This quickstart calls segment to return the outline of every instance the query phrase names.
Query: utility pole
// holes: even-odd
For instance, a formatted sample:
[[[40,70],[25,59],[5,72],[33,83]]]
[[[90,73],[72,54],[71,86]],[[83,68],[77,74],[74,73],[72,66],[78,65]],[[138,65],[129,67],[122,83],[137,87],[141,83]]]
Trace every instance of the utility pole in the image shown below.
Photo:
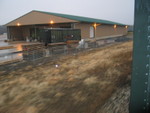
[[[130,104],[129,109],[130,113],[150,113],[150,0],[135,0],[135,16],[134,27],[133,52],[133,65],[131,85],[131,91]]]

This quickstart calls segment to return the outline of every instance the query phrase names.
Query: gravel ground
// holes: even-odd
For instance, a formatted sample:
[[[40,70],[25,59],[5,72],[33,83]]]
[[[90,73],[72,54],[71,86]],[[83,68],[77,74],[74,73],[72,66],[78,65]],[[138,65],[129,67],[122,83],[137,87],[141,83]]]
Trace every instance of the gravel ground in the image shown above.
[[[130,86],[128,85],[127,85],[123,86],[124,87],[118,89],[108,100],[100,109],[97,113],[129,113],[129,108],[128,110],[129,106],[129,102],[130,92]]]

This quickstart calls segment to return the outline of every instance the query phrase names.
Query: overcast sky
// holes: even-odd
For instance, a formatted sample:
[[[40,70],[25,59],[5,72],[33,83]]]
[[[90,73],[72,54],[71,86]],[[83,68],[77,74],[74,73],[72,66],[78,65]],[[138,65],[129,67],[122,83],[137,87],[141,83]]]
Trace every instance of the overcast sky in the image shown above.
[[[44,11],[59,13],[75,15],[80,16],[82,16],[94,18],[108,20],[117,22],[125,24],[132,25],[133,24],[134,12],[134,0],[0,0],[0,25],[3,25],[25,14],[33,10],[37,10]]]

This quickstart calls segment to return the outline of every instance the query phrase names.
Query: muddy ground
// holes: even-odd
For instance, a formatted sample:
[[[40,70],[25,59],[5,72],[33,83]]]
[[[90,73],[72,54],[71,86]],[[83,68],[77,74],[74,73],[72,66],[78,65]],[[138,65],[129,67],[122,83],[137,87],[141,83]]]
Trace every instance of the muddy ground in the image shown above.
[[[4,76],[0,76],[0,113],[101,113],[101,111],[106,112],[107,109],[111,112],[110,108],[106,109],[103,108],[105,104],[107,105],[108,101],[113,94],[121,88],[121,89],[130,83],[131,67],[132,57],[132,42],[126,42],[126,43],[114,45],[107,47],[97,49],[88,51],[72,56],[66,56],[54,61],[49,61],[43,65],[44,64],[35,66],[30,65],[20,69],[14,70]]]

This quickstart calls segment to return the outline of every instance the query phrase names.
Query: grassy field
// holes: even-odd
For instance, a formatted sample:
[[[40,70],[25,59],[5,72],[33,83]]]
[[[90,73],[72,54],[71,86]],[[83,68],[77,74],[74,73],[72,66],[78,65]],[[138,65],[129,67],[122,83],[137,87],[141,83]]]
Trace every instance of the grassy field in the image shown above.
[[[0,76],[0,113],[96,113],[99,109],[110,97],[117,89],[125,85],[130,83],[131,67],[132,57],[132,42],[128,42],[124,43],[98,49],[92,50],[85,52],[72,56],[66,56],[61,58],[56,61],[47,62],[45,65],[40,65],[34,68],[30,65],[24,68],[18,69],[20,70],[15,70],[4,76]]]

